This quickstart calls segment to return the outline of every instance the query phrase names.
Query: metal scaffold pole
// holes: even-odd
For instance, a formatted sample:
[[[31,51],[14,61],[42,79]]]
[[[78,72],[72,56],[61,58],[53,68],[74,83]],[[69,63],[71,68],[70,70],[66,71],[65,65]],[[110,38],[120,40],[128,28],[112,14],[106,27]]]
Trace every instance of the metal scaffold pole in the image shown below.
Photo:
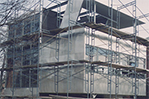
[[[40,74],[39,76],[40,72],[39,65],[40,57],[40,53],[41,55],[40,50],[40,45],[42,42],[41,36],[42,32],[42,22],[43,18],[42,20],[43,16],[43,4],[42,0],[39,0],[40,6],[39,4],[39,8],[40,14],[39,12],[40,16],[39,19],[40,17],[39,21],[40,19],[39,23],[39,27],[38,40],[38,57],[37,70],[37,99],[39,98],[40,84],[39,78]]]
[[[117,99],[117,96],[119,92],[119,75],[120,69],[115,69],[115,98]],[[119,46],[120,40],[120,38],[116,38],[116,49],[115,58],[116,64],[120,64],[120,57],[119,48],[120,44]],[[120,12],[117,7],[117,14],[116,19],[117,21],[116,26],[118,30],[120,27]]]
[[[137,75],[136,71],[137,63],[137,45],[136,41],[137,31],[137,24],[136,11],[136,0],[134,0],[135,4],[134,5],[133,11],[134,19],[134,24],[133,29],[134,33],[135,47],[135,88],[134,99],[137,99],[137,88],[136,84],[137,80]]]
[[[57,95],[58,95],[59,83],[59,66],[54,66],[54,70],[55,74],[54,72],[54,78],[55,88],[54,88]],[[60,41],[59,38],[59,34],[56,39],[56,52],[55,57],[57,60],[58,63],[59,61],[59,50],[60,46],[59,48],[60,44],[59,46]]]
[[[95,47],[95,37],[92,35],[95,35],[95,30],[93,29],[91,29],[91,42],[90,53],[89,57],[90,59],[88,60],[92,62],[93,60]],[[94,90],[94,64],[91,64],[90,71],[90,98],[92,98]]]
[[[68,5],[69,9],[68,14],[69,12],[68,19],[68,46],[67,61],[67,99],[68,99],[69,95],[69,91],[71,90],[71,85],[72,71],[72,61],[71,57],[72,47],[72,34],[73,26],[71,22],[71,14],[73,10],[73,0],[68,0]]]
[[[119,75],[118,77],[120,69],[116,69],[115,72],[115,98],[117,99],[117,96],[119,92]],[[119,47],[119,40],[121,39],[117,38],[116,39],[116,58],[115,56],[116,60],[116,63],[119,64],[120,64],[120,60]]]
[[[54,69],[54,73],[55,71],[54,76],[54,82],[55,84],[54,83],[55,88],[54,88],[57,95],[58,95],[59,85],[59,66],[55,66]],[[60,2],[57,0],[55,2],[57,5],[57,28],[59,28],[61,20],[61,2]],[[59,61],[59,57],[60,43],[60,37],[59,39],[60,35],[59,33],[57,36],[56,34],[56,47],[55,52],[56,50],[55,55],[55,57],[58,63]]]
[[[87,63],[85,65],[85,90],[87,93],[87,98],[89,98],[89,83],[90,85],[89,80],[90,82],[89,77],[90,77],[89,74],[90,69],[89,66],[91,64]],[[88,27],[86,27],[86,48],[88,48],[89,50],[90,46],[90,44],[89,46],[90,42],[90,28]],[[91,53],[88,51],[87,54],[88,55]]]
[[[113,58],[112,43],[112,37],[113,33],[112,35],[113,31],[113,28],[112,30],[113,24],[113,0],[111,0],[110,2],[109,0],[110,8],[108,11],[108,15],[109,15],[111,19],[108,31],[109,32],[108,37],[108,41],[109,39],[108,44],[108,80],[107,91],[109,92],[110,96],[109,95],[110,99],[112,96],[112,92],[111,88],[112,80],[111,82],[112,78],[112,66]]]
[[[89,76],[90,72],[89,74],[90,70],[89,65],[91,64],[87,63],[85,65],[85,90],[87,93],[87,98],[89,98],[89,94],[90,90],[89,92],[90,88],[89,89],[90,85],[89,87],[90,84],[90,79],[89,81],[90,75]],[[90,45],[89,47],[90,41],[90,28],[88,27],[86,27],[86,47],[88,47],[89,49]],[[86,0],[86,8],[88,8],[89,9],[89,13],[88,11],[87,14],[89,16],[87,16],[89,23],[90,21],[90,5],[89,7],[90,3],[89,0]],[[87,55],[91,54],[89,53],[91,52],[87,52]]]
[[[92,98],[92,97],[94,90],[94,64],[86,63],[85,72],[85,89],[87,93],[87,98]],[[87,52],[88,56],[88,61],[92,62],[93,61],[94,53],[95,39],[94,34],[95,36],[95,29],[89,28],[90,27],[86,27],[86,47],[90,48],[89,49],[88,54]],[[88,23],[89,22],[97,23],[96,22],[96,14],[95,16],[96,11],[96,7],[95,0],[86,0],[86,8],[90,10],[87,12]]]

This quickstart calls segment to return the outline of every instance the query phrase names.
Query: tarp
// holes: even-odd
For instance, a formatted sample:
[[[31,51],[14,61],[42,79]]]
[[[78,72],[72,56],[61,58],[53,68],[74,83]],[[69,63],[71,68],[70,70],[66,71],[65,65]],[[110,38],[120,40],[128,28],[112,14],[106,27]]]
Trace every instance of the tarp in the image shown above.
[[[60,26],[60,28],[64,28],[69,26],[69,22],[70,24],[70,26],[74,26],[76,21],[77,21],[77,19],[81,10],[82,6],[84,0],[71,0],[71,2],[68,2],[64,15],[62,22]],[[69,14],[70,16],[70,22],[69,19]],[[70,7],[69,5],[70,3]]]

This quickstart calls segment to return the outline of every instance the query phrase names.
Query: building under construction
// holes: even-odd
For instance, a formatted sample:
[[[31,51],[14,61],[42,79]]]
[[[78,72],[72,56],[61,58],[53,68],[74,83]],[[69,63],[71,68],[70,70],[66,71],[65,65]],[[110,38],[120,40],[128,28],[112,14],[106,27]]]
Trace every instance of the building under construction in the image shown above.
[[[40,1],[40,11],[29,16],[23,17],[8,24],[9,30],[7,41],[1,43],[0,48],[6,48],[5,68],[1,68],[1,72],[6,71],[5,86],[3,97],[11,97],[14,99],[19,97],[23,98],[28,97],[40,97],[52,95],[56,96],[56,95],[69,97],[92,98],[94,97],[99,98],[123,98],[146,99],[149,97],[148,74],[149,63],[148,62],[148,40],[137,36],[137,25],[146,24],[136,18],[136,1],[133,1],[125,5],[120,6],[117,10],[112,7],[112,1],[110,6],[105,5],[95,0],[68,0],[61,2],[61,0],[56,0],[52,2],[56,4],[48,8],[43,8]],[[127,6],[133,6],[133,17],[119,11]],[[124,32],[120,30],[131,26],[134,30],[134,32],[130,34]],[[145,57],[140,55],[140,46],[146,47]],[[66,6],[65,10],[61,12],[61,7]]]

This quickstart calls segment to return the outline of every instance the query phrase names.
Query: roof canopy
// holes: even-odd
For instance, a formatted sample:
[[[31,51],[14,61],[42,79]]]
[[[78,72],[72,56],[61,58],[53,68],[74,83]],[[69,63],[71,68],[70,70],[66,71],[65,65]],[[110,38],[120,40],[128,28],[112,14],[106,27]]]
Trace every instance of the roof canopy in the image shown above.
[[[117,20],[117,16],[118,12],[119,12],[119,17],[120,17],[119,21],[120,19],[120,25],[119,23],[120,27],[118,28],[122,29],[120,28],[125,28],[133,26],[134,22],[134,18],[123,13],[118,11],[117,10],[113,9],[113,20],[116,21]],[[97,23],[103,23],[107,21],[106,17],[107,18],[111,19],[110,18],[110,16],[108,14],[109,11],[107,10],[111,9],[107,6],[103,4],[96,1],[95,0],[96,6],[96,13],[100,14],[98,15],[96,21],[97,19]],[[82,7],[83,8],[87,9],[88,10],[89,10],[89,6],[88,9],[86,5],[86,0],[84,0]],[[137,20],[138,21],[138,25],[143,24],[144,24],[144,22]],[[113,26],[114,27],[116,28],[116,23],[114,23]],[[105,16],[106,18],[104,18]]]
[[[71,12],[71,18],[69,18],[73,21],[78,21],[78,17],[80,17],[79,23],[80,22],[88,22],[87,16],[88,16],[87,12],[83,13],[79,13],[81,12],[81,8],[83,8],[87,10],[89,13],[89,7],[87,7],[86,0],[74,0],[73,3],[74,4],[70,6],[73,6],[74,11]],[[113,10],[113,27],[117,28],[116,21],[117,23],[117,16],[118,18],[117,14],[119,13],[119,17],[120,23],[119,21],[119,26],[118,28],[120,29],[129,27],[133,26],[134,22],[134,18],[114,9]],[[95,1],[96,7],[96,12],[97,14],[96,19],[96,23],[101,23],[105,24],[110,23],[110,16],[108,14],[110,7],[103,4],[99,2]],[[64,2],[63,2],[61,6],[63,6],[67,4],[66,10],[63,12],[61,13],[64,13],[62,24],[65,25],[60,27],[67,27],[68,21],[68,13],[69,9],[68,4],[70,4],[66,1]],[[137,20],[139,22],[137,22],[138,24],[136,25],[144,24],[144,22]],[[58,6],[54,6],[48,9],[52,9],[51,10],[56,8]],[[92,2],[95,0],[91,0]],[[78,6],[81,5],[83,6]]]

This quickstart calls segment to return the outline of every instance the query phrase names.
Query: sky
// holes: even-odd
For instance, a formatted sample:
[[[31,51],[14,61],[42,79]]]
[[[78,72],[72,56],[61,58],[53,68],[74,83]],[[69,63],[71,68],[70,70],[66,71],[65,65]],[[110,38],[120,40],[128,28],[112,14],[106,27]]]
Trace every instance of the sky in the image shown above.
[[[146,23],[142,25],[137,28],[137,29],[139,32],[139,36],[145,38],[149,37],[149,32],[146,32],[144,29],[144,28],[148,31],[149,31],[149,18],[148,16],[146,20],[146,18],[139,19],[144,22]],[[149,13],[149,0],[136,0],[137,7],[143,12],[143,14],[145,14]],[[116,10],[117,8],[118,7],[122,5],[119,1],[120,1],[124,4],[126,4],[135,0],[113,0],[113,6]],[[129,11],[125,8],[121,10],[120,11],[127,14],[131,16],[130,11],[132,14],[133,11],[132,6],[128,6],[130,7],[126,7],[130,10]],[[124,31],[128,33],[132,33],[133,29],[132,31],[132,28],[126,28],[121,30]],[[106,5],[108,5],[108,1],[112,1],[110,0],[96,0]],[[136,14],[138,15],[136,16],[141,16],[142,14],[137,8]]]

